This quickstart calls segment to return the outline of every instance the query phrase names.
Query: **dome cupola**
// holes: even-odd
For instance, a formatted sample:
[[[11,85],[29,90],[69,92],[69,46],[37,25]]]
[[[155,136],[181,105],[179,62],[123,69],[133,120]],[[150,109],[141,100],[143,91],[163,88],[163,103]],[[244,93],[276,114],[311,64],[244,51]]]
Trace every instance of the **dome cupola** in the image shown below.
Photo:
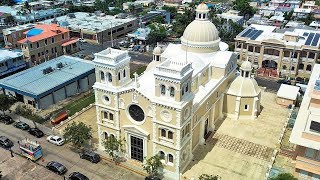
[[[209,9],[208,8],[206,4],[202,3],[197,7],[196,12],[196,16],[195,20],[190,23],[186,28],[181,39],[182,49],[187,50],[191,52],[195,52],[206,53],[214,52],[219,50],[219,45],[220,41],[219,32],[213,23],[209,21],[208,16]]]

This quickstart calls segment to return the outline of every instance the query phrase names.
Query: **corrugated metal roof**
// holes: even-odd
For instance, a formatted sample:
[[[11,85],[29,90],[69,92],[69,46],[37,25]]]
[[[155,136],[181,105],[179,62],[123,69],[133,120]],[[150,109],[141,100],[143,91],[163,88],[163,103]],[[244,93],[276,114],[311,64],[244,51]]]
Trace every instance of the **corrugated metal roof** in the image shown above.
[[[0,87],[11,90],[16,91],[22,94],[30,96],[35,98],[39,98],[44,96],[51,92],[51,91],[59,89],[60,87],[68,84],[72,81],[76,79],[94,72],[94,64],[90,61],[84,60],[79,58],[68,56],[62,56],[46,62],[39,65],[23,71],[0,80]],[[51,66],[53,70],[51,73],[45,74],[44,75],[43,70]],[[62,63],[63,67],[59,69],[57,66],[58,63]]]

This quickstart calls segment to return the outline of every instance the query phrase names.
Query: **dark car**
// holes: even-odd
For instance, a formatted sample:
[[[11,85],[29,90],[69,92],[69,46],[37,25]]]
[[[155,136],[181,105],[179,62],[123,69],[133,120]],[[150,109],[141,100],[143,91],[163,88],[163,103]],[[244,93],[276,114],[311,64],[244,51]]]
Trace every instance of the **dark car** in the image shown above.
[[[44,133],[40,130],[37,128],[30,128],[28,131],[31,135],[36,136],[38,138],[40,138],[44,136]]]
[[[89,180],[89,178],[82,174],[78,172],[74,172],[69,175],[69,180]]]
[[[100,160],[100,156],[96,153],[92,151],[86,151],[82,153],[80,153],[80,157],[81,159],[85,159],[92,162],[93,163],[98,163]]]
[[[286,84],[291,85],[291,81],[289,80],[283,79],[281,79],[277,81],[277,83],[282,84]]]
[[[12,118],[10,116],[6,115],[0,115],[0,122],[1,122],[5,124],[10,124],[14,122]]]
[[[11,148],[13,146],[13,142],[11,140],[4,136],[0,136],[0,146],[6,148]]]
[[[15,127],[23,130],[27,130],[31,127],[26,123],[22,122],[16,122],[14,125]]]
[[[48,169],[60,175],[65,174],[67,172],[67,168],[65,166],[58,162],[52,161],[50,161],[46,166]]]

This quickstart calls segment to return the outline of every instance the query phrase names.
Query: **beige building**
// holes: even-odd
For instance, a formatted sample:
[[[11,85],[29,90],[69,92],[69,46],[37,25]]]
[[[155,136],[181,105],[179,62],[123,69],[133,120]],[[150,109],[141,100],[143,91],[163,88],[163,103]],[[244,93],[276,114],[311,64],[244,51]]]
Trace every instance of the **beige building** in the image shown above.
[[[284,105],[282,106],[296,105],[297,100],[299,92],[300,87],[296,86],[289,85],[285,84],[281,84],[281,85],[277,93],[277,95],[276,100],[277,104]]]
[[[253,77],[251,73],[253,68],[252,63],[248,61],[244,61],[240,68],[240,74],[231,84],[227,91],[226,91],[224,107],[225,111],[230,118],[238,120],[239,119],[256,119],[260,112],[260,108],[261,90],[258,85],[256,81]]]
[[[105,139],[111,136],[125,139],[125,151],[123,156],[131,161],[135,161],[134,165],[140,168],[145,158],[159,154],[164,165],[163,173],[166,179],[178,179],[180,173],[184,171],[192,159],[194,151],[199,144],[203,144],[205,140],[216,128],[218,121],[222,120],[224,113],[228,114],[230,107],[236,104],[236,100],[224,101],[226,92],[235,77],[237,55],[233,52],[227,51],[228,45],[220,41],[219,33],[213,23],[208,20],[208,14],[209,10],[204,3],[197,7],[195,20],[187,26],[181,39],[181,44],[170,44],[165,48],[155,48],[153,60],[148,66],[146,71],[141,76],[135,75],[135,79],[130,79],[130,59],[128,52],[110,48],[95,54],[96,74],[96,82],[93,87],[95,91],[99,144],[99,150],[105,149],[102,144]],[[257,96],[250,96],[250,112],[255,112],[254,101]],[[247,105],[245,101],[241,99],[240,110]]]
[[[290,137],[290,142],[296,144],[295,165],[295,175],[301,179],[309,179],[315,180],[320,178],[320,81],[319,77],[320,73],[320,65],[315,65],[303,99],[298,113],[297,118]]]
[[[80,46],[78,44],[78,38],[70,38],[69,31],[68,29],[63,28],[56,24],[37,24],[31,29],[23,33],[25,38],[17,42],[21,45],[21,49],[23,53],[25,58],[31,66],[41,63],[52,58],[60,56],[64,54],[70,54],[74,52],[79,50]]]
[[[270,77],[287,76],[303,78],[309,78],[313,67],[320,59],[319,52],[319,42],[320,34],[317,30],[297,29],[278,29],[274,26],[252,24],[242,32],[235,37],[235,51],[240,53],[238,59],[241,62],[247,60],[247,59],[254,64],[255,68],[257,68],[257,74],[260,76]]]

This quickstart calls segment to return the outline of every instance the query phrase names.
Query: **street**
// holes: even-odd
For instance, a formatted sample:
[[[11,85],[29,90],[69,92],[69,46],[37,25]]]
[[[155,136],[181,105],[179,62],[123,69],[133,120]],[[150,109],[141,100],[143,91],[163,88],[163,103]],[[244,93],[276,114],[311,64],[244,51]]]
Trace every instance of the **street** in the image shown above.
[[[50,161],[57,161],[61,163],[66,166],[68,170],[64,177],[66,177],[73,172],[79,172],[85,175],[90,179],[106,179],[110,180],[115,179],[143,179],[143,177],[123,169],[107,161],[103,160],[96,164],[90,162],[79,158],[79,155],[71,150],[69,145],[57,146],[50,143],[46,141],[46,136],[41,138],[36,138],[28,133],[27,131],[23,131],[14,127],[13,125],[7,125],[0,123],[0,136],[5,136],[15,143],[12,149],[15,154],[14,158],[18,158],[19,150],[17,141],[26,138],[36,141],[41,145],[43,153],[43,157],[37,161],[37,164],[45,168],[46,164]],[[3,155],[0,156],[0,165],[2,172],[4,176],[8,173],[8,177],[16,177],[14,169],[19,169],[21,163],[12,163],[9,165],[14,167],[4,167],[3,163],[7,161],[2,159],[8,159],[7,155],[10,156],[10,151],[1,148],[0,154],[6,154],[6,158],[2,158]],[[45,171],[45,173],[41,173],[40,172],[38,176],[34,176],[42,179],[48,179],[46,178],[42,178],[43,174],[46,176],[49,170],[41,168],[37,168],[37,170]],[[21,170],[24,171],[28,171],[29,164],[28,166],[23,166]],[[35,179],[31,176],[23,179]],[[33,124],[28,124],[33,128]],[[25,158],[21,157],[19,158],[23,158],[24,163]],[[17,179],[15,178],[8,178],[11,179]],[[18,120],[15,118],[16,122]],[[63,179],[63,176],[60,177]],[[30,161],[27,162],[31,163]],[[35,163],[32,164],[36,165]]]

